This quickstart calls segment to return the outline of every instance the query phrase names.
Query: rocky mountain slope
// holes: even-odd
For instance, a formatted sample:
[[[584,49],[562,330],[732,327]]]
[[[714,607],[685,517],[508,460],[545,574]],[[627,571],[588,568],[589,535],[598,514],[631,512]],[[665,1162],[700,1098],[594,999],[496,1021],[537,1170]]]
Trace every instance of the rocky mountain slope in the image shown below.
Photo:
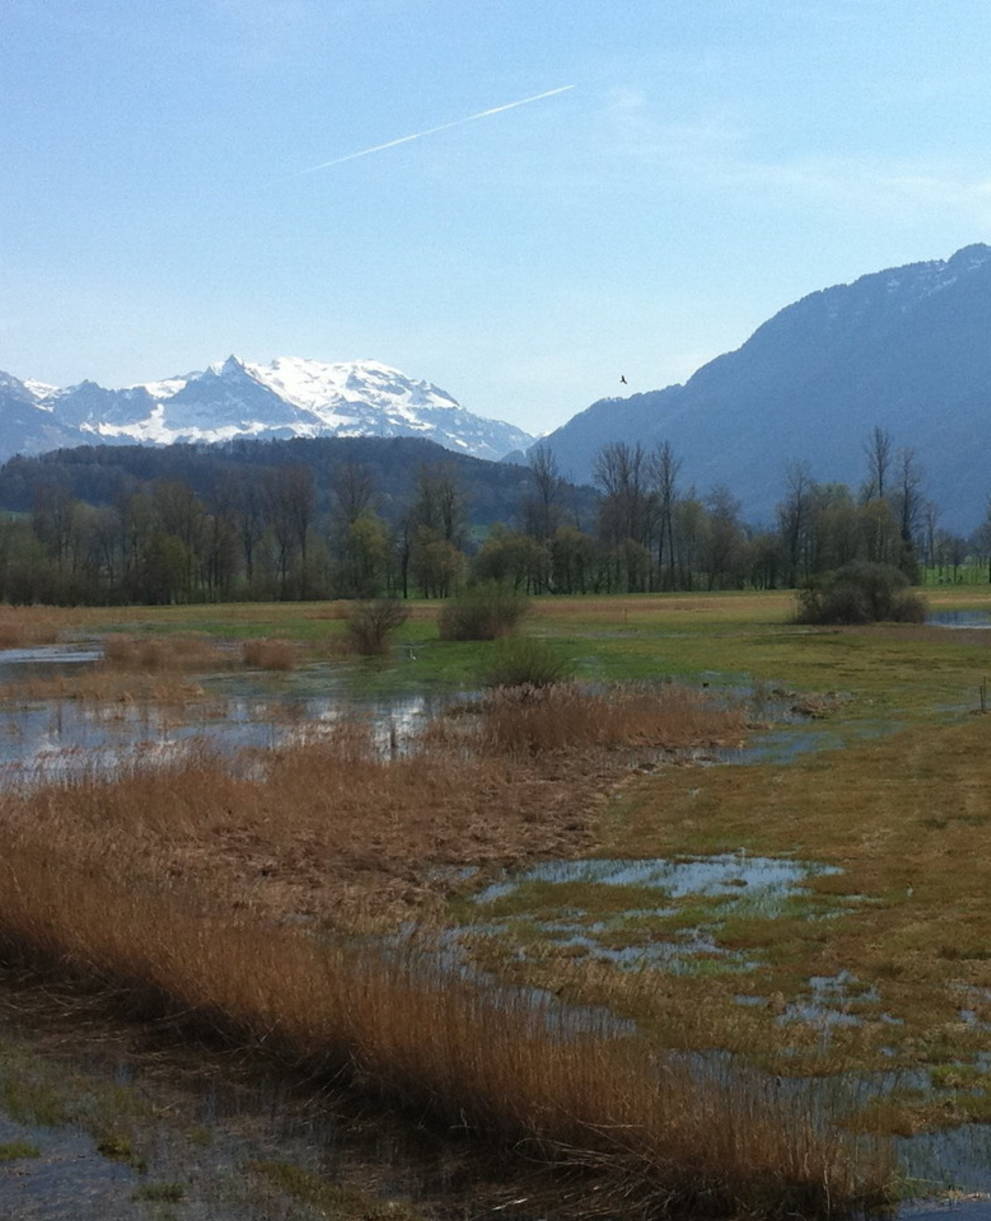
[[[991,247],[978,244],[961,249],[948,260],[918,263],[865,276],[852,283],[818,291],[787,307],[761,326],[743,346],[704,365],[686,384],[595,403],[545,439],[571,479],[589,480],[597,450],[610,441],[670,442],[683,461],[683,483],[695,483],[701,492],[724,483],[741,499],[748,520],[769,520],[783,492],[785,468],[793,460],[808,460],[817,479],[859,484],[864,474],[863,440],[876,424],[888,430],[897,446],[913,446],[926,474],[926,493],[940,505],[946,526],[969,531],[982,519],[991,481],[986,455],[991,438]]]

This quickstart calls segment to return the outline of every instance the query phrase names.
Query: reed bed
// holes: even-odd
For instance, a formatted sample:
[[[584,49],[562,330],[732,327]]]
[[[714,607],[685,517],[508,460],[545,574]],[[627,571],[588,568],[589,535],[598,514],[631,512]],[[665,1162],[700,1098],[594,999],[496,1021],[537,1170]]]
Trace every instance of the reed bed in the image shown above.
[[[538,1161],[590,1178],[586,1198],[603,1210],[632,1218],[670,1215],[830,1216],[884,1199],[891,1170],[883,1147],[835,1131],[808,1103],[783,1100],[772,1082],[751,1074],[697,1072],[657,1057],[640,1039],[617,1037],[606,1018],[600,1021],[512,990],[474,986],[414,946],[390,954],[316,941],[303,933],[233,912],[222,913],[176,886],[137,887],[114,860],[83,861],[39,841],[33,829],[22,825],[0,863],[0,948],[6,960],[68,972],[115,994],[119,1003],[144,1016],[168,1015],[209,1028],[241,1047],[261,1050],[388,1097]]]
[[[337,928],[372,929],[433,910],[448,890],[435,865],[496,865],[541,855],[564,856],[590,846],[589,826],[597,797],[617,775],[577,764],[574,772],[585,777],[581,801],[575,799],[572,773],[557,776],[495,758],[480,759],[469,769],[461,753],[435,751],[386,759],[377,751],[367,726],[345,724],[323,738],[270,751],[250,752],[226,760],[203,748],[164,762],[153,769],[139,764],[122,768],[115,776],[78,774],[64,784],[30,786],[0,794],[0,827],[34,826],[53,842],[72,844],[77,858],[99,862],[112,854],[133,881],[151,885],[163,877],[179,880],[214,900],[253,908],[277,920],[303,920]]]
[[[241,653],[243,662],[246,666],[271,671],[290,671],[296,668],[299,657],[298,647],[287,639],[249,639],[242,643]]]
[[[722,704],[698,691],[678,685],[616,687],[596,694],[574,684],[556,684],[543,687],[529,686],[497,689],[486,697],[480,707],[480,736],[487,749],[515,756],[557,751],[646,746],[673,749],[695,746],[739,745],[746,732],[746,716],[741,708]]]
[[[0,649],[16,648],[55,643],[60,639],[68,624],[67,613],[50,609],[30,608],[0,607]]]
[[[431,867],[442,865],[498,866],[544,857],[568,857],[589,849],[595,814],[631,764],[630,750],[708,743],[742,735],[741,715],[686,689],[667,686],[649,693],[633,689],[595,695],[570,687],[532,694],[496,692],[480,704],[478,714],[439,718],[394,758],[383,755],[368,724],[344,722],[315,738],[225,759],[202,747],[156,766],[124,766],[112,777],[82,774],[61,788],[51,785],[0,794],[0,826],[26,823],[45,829],[46,836],[98,861],[107,854],[128,858],[130,876],[150,882],[163,875],[193,881],[204,894],[258,907],[278,919],[303,918],[352,928],[429,913],[447,893],[447,883]],[[185,686],[175,676],[123,674],[128,683],[178,683],[177,703]],[[114,672],[93,671],[72,681],[108,681]]]
[[[234,654],[208,637],[192,635],[171,635],[164,637],[138,637],[113,633],[103,637],[104,658],[100,665],[104,668],[158,673],[172,671],[205,671],[230,666],[235,660]]]
[[[81,668],[80,672],[66,675],[33,676],[13,683],[0,685],[0,703],[71,700],[100,703],[163,705],[176,706],[200,700],[206,694],[199,684],[174,674],[121,672],[96,666],[91,668]]]

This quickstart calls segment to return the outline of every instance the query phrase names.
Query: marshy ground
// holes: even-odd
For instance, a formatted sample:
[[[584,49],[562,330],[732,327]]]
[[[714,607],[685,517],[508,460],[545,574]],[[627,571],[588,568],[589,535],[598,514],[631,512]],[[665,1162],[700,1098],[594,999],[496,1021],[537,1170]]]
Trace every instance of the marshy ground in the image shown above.
[[[383,660],[347,658],[340,607],[308,605],[6,612],[0,619],[0,737],[9,767],[0,804],[6,843],[0,910],[8,962],[119,997],[117,1009],[133,1016],[177,1004],[212,1014],[219,1031],[244,1048],[275,1042],[283,1062],[349,1072],[442,1117],[464,1108],[467,1125],[516,1145],[535,1107],[558,1125],[529,1132],[529,1159],[566,1162],[589,1183],[560,1189],[561,1215],[592,1215],[595,1175],[610,1158],[623,1165],[628,1204],[609,1198],[599,1215],[637,1216],[704,1207],[684,1183],[708,1176],[706,1212],[787,1211],[805,1190],[785,1164],[818,1157],[836,1202],[877,1199],[892,1175],[882,1147],[893,1139],[903,1191],[991,1189],[985,1122],[991,1121],[991,802],[980,686],[991,667],[991,633],[978,624],[830,629],[792,626],[790,594],[541,599],[524,626],[570,662],[581,686],[525,706],[502,697],[480,706],[477,686],[493,646],[438,641],[434,606],[420,602]],[[562,1099],[563,1081],[533,1067],[548,1055],[547,1028],[561,1012],[595,1016],[582,1060],[620,1083],[601,1116],[589,1107],[602,1088],[588,1068],[587,1093]],[[457,1049],[492,1011],[458,989],[491,989],[511,1013],[499,1072]],[[458,1012],[431,1060],[384,1019],[401,996],[407,1023],[430,1023],[430,1005]],[[713,1163],[650,1179],[659,1148],[676,1160],[722,1123],[722,1182]],[[665,1121],[630,1110],[654,1106],[631,1083],[661,1056],[668,1076]],[[991,610],[991,591],[978,587],[932,592],[934,611]],[[413,997],[395,959],[412,954],[430,998]],[[318,994],[302,986],[329,945],[337,955]],[[102,660],[65,661],[45,646],[89,648],[96,641]],[[619,1118],[650,1130],[642,1141],[606,1139]],[[193,1216],[188,1201],[148,1198],[140,1206]],[[454,1204],[421,1199],[422,1216],[463,1215]],[[360,976],[367,1011],[341,1018]],[[501,1215],[533,1215],[506,1186]],[[577,1130],[562,1131],[562,1116],[595,1135],[579,1156]],[[356,1205],[323,1215],[374,1216],[364,1195]],[[783,1131],[799,1124],[806,1144],[786,1149]],[[562,1060],[575,1032],[548,1045]],[[268,1183],[285,1186],[293,1171],[270,1170]],[[391,945],[381,973],[361,973]]]

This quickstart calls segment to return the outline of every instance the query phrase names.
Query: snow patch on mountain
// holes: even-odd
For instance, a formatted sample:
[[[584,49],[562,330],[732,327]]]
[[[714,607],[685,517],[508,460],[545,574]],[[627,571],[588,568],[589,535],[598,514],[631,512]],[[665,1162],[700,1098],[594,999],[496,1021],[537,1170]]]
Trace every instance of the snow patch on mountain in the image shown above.
[[[39,405],[44,405],[42,401],[48,399],[58,391],[57,387],[37,380],[28,378],[23,381],[24,386],[39,403]]]
[[[373,360],[333,363],[283,356],[261,365],[232,356],[198,371],[111,390],[87,380],[64,389],[0,374],[0,388],[50,415],[56,424],[92,442],[164,445],[175,442],[211,443],[242,438],[277,438],[335,436],[419,436],[472,456],[493,459],[531,444],[534,438],[509,424],[476,416],[462,407],[455,398],[432,383],[410,377],[391,366]],[[0,416],[0,455],[11,453]],[[30,452],[38,452],[39,445],[28,444]]]

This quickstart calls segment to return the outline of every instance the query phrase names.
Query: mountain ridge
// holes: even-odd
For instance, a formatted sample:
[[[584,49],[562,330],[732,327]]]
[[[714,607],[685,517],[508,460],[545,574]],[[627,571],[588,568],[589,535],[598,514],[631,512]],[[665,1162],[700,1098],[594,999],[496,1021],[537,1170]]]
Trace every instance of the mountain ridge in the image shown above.
[[[62,388],[0,372],[0,458],[86,444],[154,444],[329,436],[421,436],[454,451],[492,460],[532,443],[533,437],[510,424],[473,415],[445,390],[373,360],[332,363],[278,356],[266,366],[232,356],[191,373],[114,389],[87,380]]]
[[[979,459],[991,439],[991,247],[976,242],[945,260],[932,260],[874,272],[806,295],[769,318],[738,348],[707,363],[684,383],[620,398],[598,400],[539,442],[551,449],[568,476],[580,481],[591,477],[595,454],[608,441],[670,442],[683,462],[683,479],[704,491],[723,483],[742,499],[748,519],[769,521],[784,490],[786,466],[793,461],[809,461],[816,479],[859,484],[864,474],[863,441],[875,424],[888,430],[897,446],[913,447],[927,474],[928,489],[951,526],[971,528],[981,519],[991,483]]]

